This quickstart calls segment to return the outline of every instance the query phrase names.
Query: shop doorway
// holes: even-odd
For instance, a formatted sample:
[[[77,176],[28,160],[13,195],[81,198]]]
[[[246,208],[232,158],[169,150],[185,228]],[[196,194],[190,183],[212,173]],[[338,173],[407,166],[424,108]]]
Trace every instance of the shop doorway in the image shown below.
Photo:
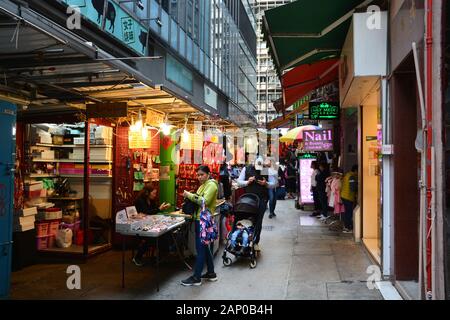
[[[413,56],[412,52],[395,71],[391,82],[393,122],[393,141],[395,153],[393,157],[394,165],[394,272],[396,281],[417,281],[419,264],[419,238],[420,192],[419,188],[420,170],[420,153],[416,150],[415,141],[420,123],[420,109],[417,96],[417,83]]]

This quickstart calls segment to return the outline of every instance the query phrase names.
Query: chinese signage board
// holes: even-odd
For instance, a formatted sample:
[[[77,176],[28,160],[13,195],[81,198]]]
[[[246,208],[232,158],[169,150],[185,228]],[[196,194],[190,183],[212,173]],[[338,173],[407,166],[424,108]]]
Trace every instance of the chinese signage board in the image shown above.
[[[138,20],[134,18],[120,7],[116,2],[109,0],[106,6],[104,4],[104,0],[97,1],[93,0],[60,0],[73,8],[78,8],[82,16],[86,18],[96,25],[101,29],[102,27],[105,7],[106,8],[105,23],[104,30],[129,47],[141,55],[147,55],[147,38],[148,34],[147,30]]]
[[[309,105],[309,118],[313,120],[327,120],[338,119],[340,115],[340,108],[338,103],[326,102],[310,102]]]
[[[333,138],[332,129],[326,129],[324,130],[318,130],[304,131],[303,134],[304,147],[303,150],[307,152],[329,151],[333,151]]]
[[[129,133],[129,149],[147,149],[151,148],[151,140],[150,138],[144,139],[141,131],[134,132],[130,130]]]

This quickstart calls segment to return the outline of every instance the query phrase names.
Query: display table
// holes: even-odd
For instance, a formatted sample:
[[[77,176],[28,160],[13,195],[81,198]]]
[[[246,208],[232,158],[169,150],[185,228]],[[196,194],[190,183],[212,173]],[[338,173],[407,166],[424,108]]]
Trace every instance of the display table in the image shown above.
[[[186,262],[184,256],[179,247],[178,242],[174,234],[178,232],[183,232],[182,227],[186,225],[185,217],[179,216],[173,216],[177,213],[171,214],[145,215],[138,214],[128,217],[122,213],[117,213],[122,215],[116,222],[116,231],[123,236],[135,236],[155,239],[157,252],[156,259],[156,267],[157,291],[159,291],[159,265],[160,261],[159,238],[165,234],[170,233],[176,247],[177,253],[181,261],[191,270],[192,270],[191,266]],[[125,238],[122,236],[122,288],[125,288]]]

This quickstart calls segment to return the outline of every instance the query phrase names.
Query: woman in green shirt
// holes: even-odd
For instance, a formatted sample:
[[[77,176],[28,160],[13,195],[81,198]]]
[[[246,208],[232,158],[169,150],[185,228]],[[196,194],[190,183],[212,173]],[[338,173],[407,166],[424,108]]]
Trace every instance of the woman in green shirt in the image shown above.
[[[200,237],[200,214],[202,204],[204,200],[205,206],[213,213],[215,210],[218,191],[218,184],[216,180],[211,179],[209,167],[201,165],[197,170],[197,177],[201,185],[195,194],[185,191],[184,192],[184,197],[197,204],[199,207],[193,218],[195,221],[196,245],[197,256],[193,275],[187,279],[182,281],[181,284],[185,286],[198,286],[202,284],[201,280],[206,279],[210,281],[217,281],[217,276],[214,270],[213,256],[209,245],[202,244]],[[207,265],[207,273],[201,275],[205,262]]]

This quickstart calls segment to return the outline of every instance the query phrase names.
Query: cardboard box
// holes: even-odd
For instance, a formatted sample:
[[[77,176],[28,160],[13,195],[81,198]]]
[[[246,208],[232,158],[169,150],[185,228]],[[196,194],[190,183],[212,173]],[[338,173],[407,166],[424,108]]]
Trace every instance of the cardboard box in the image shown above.
[[[64,143],[64,136],[62,136],[54,135],[53,138],[53,144],[58,145],[63,145]]]
[[[46,150],[41,153],[41,159],[51,160],[55,159],[55,154],[54,150]]]
[[[74,138],[74,144],[77,145],[84,145],[85,143],[85,138],[83,137],[76,137],[78,138]]]

